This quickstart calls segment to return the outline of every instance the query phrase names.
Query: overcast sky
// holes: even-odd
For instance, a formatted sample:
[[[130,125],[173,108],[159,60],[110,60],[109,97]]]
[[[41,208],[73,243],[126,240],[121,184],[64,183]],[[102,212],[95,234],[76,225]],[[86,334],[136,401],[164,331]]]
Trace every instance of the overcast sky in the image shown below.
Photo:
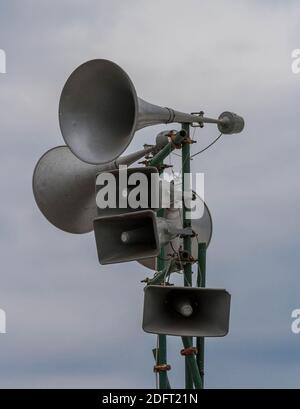
[[[213,1],[171,0],[133,1],[2,0],[0,7],[0,46],[7,54],[7,74],[0,74],[0,123],[1,129],[0,172],[0,255],[0,307],[7,313],[7,334],[0,334],[0,387],[76,387],[115,388],[154,387],[152,348],[156,337],[141,330],[143,286],[140,282],[150,272],[137,263],[103,266],[98,264],[93,233],[82,235],[64,233],[48,223],[34,203],[31,186],[32,172],[39,157],[49,148],[63,144],[58,122],[58,101],[63,86],[69,74],[84,61],[96,58],[110,59],[119,64],[131,77],[139,96],[151,102],[188,112],[202,110],[209,116],[218,116],[223,110],[231,110],[244,116],[247,126],[242,134],[223,137],[218,144],[193,160],[193,172],[205,172],[205,198],[213,216],[214,230],[207,261],[207,286],[227,289],[232,295],[231,328],[226,338],[208,340],[206,344],[206,386],[210,388],[251,387],[300,387],[300,336],[290,331],[292,309],[300,308],[299,234],[300,229],[299,206],[300,193],[299,170],[299,100],[300,76],[291,72],[291,51],[300,47],[300,6],[298,1]],[[173,388],[184,385],[183,361],[180,355],[180,340],[169,336],[168,361],[172,366],[170,377]],[[143,143],[152,143],[157,132],[168,127],[158,126],[138,131],[127,152],[140,149]],[[216,127],[209,125],[195,133],[198,143],[192,147],[194,152],[210,143],[217,135]],[[171,158],[178,171],[178,162]]]

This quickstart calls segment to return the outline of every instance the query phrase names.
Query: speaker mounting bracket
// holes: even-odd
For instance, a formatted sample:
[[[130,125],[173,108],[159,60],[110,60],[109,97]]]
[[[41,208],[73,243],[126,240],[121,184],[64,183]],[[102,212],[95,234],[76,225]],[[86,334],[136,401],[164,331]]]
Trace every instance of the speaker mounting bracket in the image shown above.
[[[203,128],[204,126],[204,122],[194,122],[196,123],[191,123],[190,126],[193,127],[198,127]],[[191,115],[195,115],[201,118],[203,118],[204,114],[204,111],[201,111],[197,112],[192,112]]]

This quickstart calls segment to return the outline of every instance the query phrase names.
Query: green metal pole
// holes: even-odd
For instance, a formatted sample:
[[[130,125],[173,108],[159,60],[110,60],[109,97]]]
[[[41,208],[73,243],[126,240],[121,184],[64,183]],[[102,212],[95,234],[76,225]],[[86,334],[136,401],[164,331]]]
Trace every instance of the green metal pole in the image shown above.
[[[180,145],[183,141],[185,137],[178,132],[173,142],[169,142],[150,160],[149,165],[151,166],[155,166],[160,165],[167,156],[174,150],[176,145]]]
[[[160,151],[150,160],[149,165],[152,166],[156,166],[162,163],[162,162],[171,152],[174,148],[172,143],[169,143],[163,147],[161,151]]]
[[[182,182],[183,204],[183,227],[185,228],[191,226],[191,220],[186,218],[186,209],[184,199],[184,193],[186,188],[185,183],[185,174],[190,174],[190,143],[183,143],[182,150]],[[185,359],[185,385],[186,389],[193,389],[193,382],[190,369],[190,357],[186,356]],[[186,263],[184,266],[184,286],[192,286],[192,268],[190,263]],[[188,254],[191,254],[191,238],[185,235],[183,243],[184,251],[188,252]],[[189,124],[183,124],[182,128],[186,133],[189,139],[189,131],[190,129]],[[193,341],[192,337],[184,337],[189,346],[193,346]]]
[[[153,350],[152,348],[152,352],[154,357],[155,363],[156,361],[157,354],[159,353],[159,352],[155,347]],[[168,375],[166,380],[167,384],[166,389],[171,389],[171,387],[169,382]]]
[[[163,365],[167,364],[167,354],[166,335],[158,335],[158,365]],[[167,372],[165,371],[160,371],[159,374],[159,389],[168,389],[169,382],[168,381]],[[164,256],[165,258],[164,249],[162,246],[159,257],[157,259],[157,271],[161,271],[165,270],[165,263]],[[159,217],[163,216],[164,211],[165,210],[161,209],[157,213]]]
[[[206,243],[199,243],[198,248],[198,264],[197,287],[206,287]],[[196,356],[198,368],[201,376],[202,382],[202,388],[204,388],[204,365],[205,341],[204,337],[197,337],[197,358]]]
[[[186,361],[186,364],[188,368],[188,372],[191,379],[192,385],[194,384],[196,389],[201,389],[203,388],[202,381],[194,354],[193,355],[189,355],[185,357]],[[191,341],[191,337],[182,337],[182,341],[185,348],[189,348],[192,346]]]

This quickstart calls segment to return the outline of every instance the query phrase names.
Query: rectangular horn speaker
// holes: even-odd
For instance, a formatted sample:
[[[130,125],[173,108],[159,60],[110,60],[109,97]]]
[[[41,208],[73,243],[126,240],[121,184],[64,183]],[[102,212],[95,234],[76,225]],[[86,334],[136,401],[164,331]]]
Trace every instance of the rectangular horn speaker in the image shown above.
[[[153,210],[144,210],[130,213],[104,217],[99,217],[94,220],[94,228],[98,257],[101,264],[107,264],[125,262],[151,257],[157,256],[159,252],[159,241],[156,222],[156,216]]]
[[[212,337],[221,337],[227,335],[229,328],[230,304],[230,295],[225,289],[218,289],[187,287],[161,286],[159,285],[150,285],[145,288],[144,301],[143,330],[150,333],[183,336]]]

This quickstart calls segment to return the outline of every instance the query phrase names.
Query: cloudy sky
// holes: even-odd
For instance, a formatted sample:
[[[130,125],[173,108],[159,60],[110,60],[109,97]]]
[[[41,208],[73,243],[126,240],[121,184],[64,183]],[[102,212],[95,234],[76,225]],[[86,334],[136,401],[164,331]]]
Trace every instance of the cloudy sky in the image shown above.
[[[206,353],[206,386],[210,388],[255,387],[300,387],[300,336],[291,332],[291,311],[300,307],[299,236],[300,227],[299,208],[300,193],[299,170],[299,100],[300,76],[291,72],[291,51],[300,47],[300,6],[298,1],[202,1],[72,0],[2,0],[0,7],[0,46],[7,54],[7,74],[0,74],[0,123],[1,129],[0,172],[0,255],[0,307],[7,313],[7,334],[0,334],[0,387],[110,387],[137,388],[154,386],[152,347],[156,337],[141,330],[143,287],[140,281],[150,273],[136,262],[102,267],[98,264],[93,234],[75,235],[64,233],[48,223],[34,203],[31,186],[32,172],[39,157],[49,148],[63,144],[57,116],[59,96],[68,75],[82,62],[96,58],[111,59],[125,69],[133,80],[139,96],[149,101],[188,112],[202,110],[209,116],[216,116],[225,110],[232,110],[244,116],[247,126],[242,134],[223,137],[218,144],[193,160],[193,172],[205,172],[205,195],[214,220],[214,233],[208,253],[207,286],[225,288],[232,294],[231,330],[227,338],[207,340]],[[184,378],[179,339],[169,337],[168,362],[173,366],[170,375],[172,387],[183,386]],[[152,143],[157,132],[167,127],[158,126],[139,131],[127,152],[140,149],[143,143]],[[212,141],[218,132],[212,125],[194,133],[198,143],[192,147],[195,152]]]

